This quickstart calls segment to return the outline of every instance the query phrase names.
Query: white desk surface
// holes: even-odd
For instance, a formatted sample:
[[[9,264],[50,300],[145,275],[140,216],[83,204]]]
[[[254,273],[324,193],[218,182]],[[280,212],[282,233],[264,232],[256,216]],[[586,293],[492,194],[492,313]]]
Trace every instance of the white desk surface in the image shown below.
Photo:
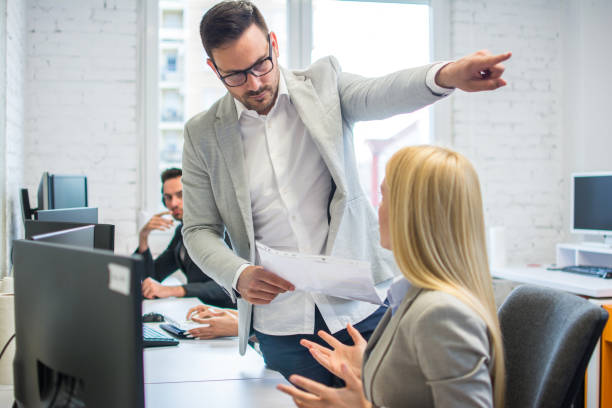
[[[524,283],[538,285],[595,298],[612,298],[612,279],[605,279],[558,271],[552,271],[539,267],[534,267],[518,266],[495,269],[491,271],[493,277]]]
[[[294,406],[291,399],[285,394],[275,389],[278,383],[287,383],[279,373],[266,368],[262,357],[248,346],[245,356],[239,356],[237,336],[212,340],[181,340],[178,346],[151,348],[145,349],[143,355],[146,407],[177,407],[199,405],[205,402],[207,407],[280,407]],[[177,321],[185,320],[188,309],[201,303],[197,298],[167,299],[144,300],[142,313],[159,312]]]
[[[238,354],[238,337],[231,337],[213,340],[180,340],[179,346],[145,348],[143,354],[145,393],[145,403],[147,408],[185,407],[204,406],[211,408],[247,407],[254,408],[282,408],[294,406],[290,397],[275,388],[278,383],[288,383],[279,373],[266,368],[262,357],[249,347],[244,357]],[[185,316],[189,308],[200,303],[197,298],[188,298],[145,300],[143,304],[143,313],[154,311],[168,316],[177,321],[185,320]],[[0,408],[11,408],[13,401],[13,386],[0,386]]]

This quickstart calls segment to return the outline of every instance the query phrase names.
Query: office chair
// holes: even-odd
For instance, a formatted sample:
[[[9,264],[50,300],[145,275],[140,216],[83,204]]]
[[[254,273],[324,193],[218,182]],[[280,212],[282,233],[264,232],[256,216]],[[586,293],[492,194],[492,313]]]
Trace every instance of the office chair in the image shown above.
[[[546,288],[526,285],[517,288],[510,294],[498,311],[506,358],[506,408],[542,408],[546,407],[563,408],[571,406],[584,379],[586,367],[607,320],[609,315],[604,309],[575,295]]]

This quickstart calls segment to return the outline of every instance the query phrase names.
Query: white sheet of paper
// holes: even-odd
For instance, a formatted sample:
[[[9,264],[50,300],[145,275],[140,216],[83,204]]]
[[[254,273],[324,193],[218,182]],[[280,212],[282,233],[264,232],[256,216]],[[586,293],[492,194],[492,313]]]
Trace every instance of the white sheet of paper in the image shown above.
[[[276,274],[293,284],[297,290],[320,293],[331,296],[354,300],[364,301],[375,304],[383,304],[375,289],[374,283],[371,274],[370,264],[368,262],[318,255],[307,255],[291,252],[280,251],[270,248],[263,244],[256,243],[259,256],[259,264],[267,270]]]

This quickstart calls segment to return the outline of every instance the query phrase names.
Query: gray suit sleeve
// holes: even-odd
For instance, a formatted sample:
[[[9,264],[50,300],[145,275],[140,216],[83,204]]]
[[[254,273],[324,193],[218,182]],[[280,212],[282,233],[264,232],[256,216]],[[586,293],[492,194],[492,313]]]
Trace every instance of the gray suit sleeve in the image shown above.
[[[223,239],[225,228],[217,207],[207,168],[202,156],[192,138],[187,124],[184,133],[183,168],[182,182],[184,210],[182,231],[185,245],[191,258],[201,270],[203,270],[230,293],[234,302],[232,283],[235,273],[245,260],[237,256],[228,248]]]
[[[354,123],[358,121],[377,120],[384,119],[399,114],[412,112],[435,102],[443,97],[433,93],[426,84],[426,74],[433,65],[429,65],[407,69],[376,78],[367,78],[353,74],[341,72],[337,61],[332,57],[330,59],[334,68],[339,73],[338,80],[338,87],[343,118],[350,123]]]
[[[414,331],[417,335],[414,341],[420,367],[432,392],[435,407],[493,407],[493,399],[491,379],[489,371],[490,362],[489,342],[485,323],[465,306],[461,308],[448,308],[447,306],[431,305],[422,314],[415,323]]]

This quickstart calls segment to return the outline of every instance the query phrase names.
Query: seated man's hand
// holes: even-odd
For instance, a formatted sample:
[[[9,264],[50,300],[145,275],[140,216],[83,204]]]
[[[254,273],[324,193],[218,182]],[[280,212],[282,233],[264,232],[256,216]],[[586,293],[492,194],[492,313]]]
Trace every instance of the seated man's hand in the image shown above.
[[[163,217],[172,213],[171,211],[165,211],[160,213],[156,214],[144,225],[139,233],[139,245],[138,252],[143,253],[149,248],[148,243],[148,237],[152,230],[159,230],[163,231],[167,230],[171,228],[173,224],[173,220],[168,218]]]
[[[142,292],[144,297],[148,299],[158,298],[175,297],[181,297],[185,296],[185,289],[181,286],[166,286],[162,285],[154,279],[150,278],[146,278],[142,283]]]
[[[279,294],[295,290],[294,285],[290,282],[271,272],[266,270],[261,266],[249,266],[242,271],[237,283],[237,290],[244,299],[253,304],[268,304]]]
[[[511,57],[511,52],[492,56],[488,50],[482,50],[445,65],[439,70],[436,76],[435,81],[437,85],[447,88],[458,88],[467,92],[474,92],[488,90],[493,90],[506,85],[506,81],[501,77],[505,69],[501,63]]]
[[[188,331],[189,335],[195,338],[202,339],[211,339],[219,337],[234,336],[238,336],[238,312],[234,310],[221,309],[217,309],[203,305],[190,309],[188,316],[194,322],[204,324],[204,326],[194,328]]]

